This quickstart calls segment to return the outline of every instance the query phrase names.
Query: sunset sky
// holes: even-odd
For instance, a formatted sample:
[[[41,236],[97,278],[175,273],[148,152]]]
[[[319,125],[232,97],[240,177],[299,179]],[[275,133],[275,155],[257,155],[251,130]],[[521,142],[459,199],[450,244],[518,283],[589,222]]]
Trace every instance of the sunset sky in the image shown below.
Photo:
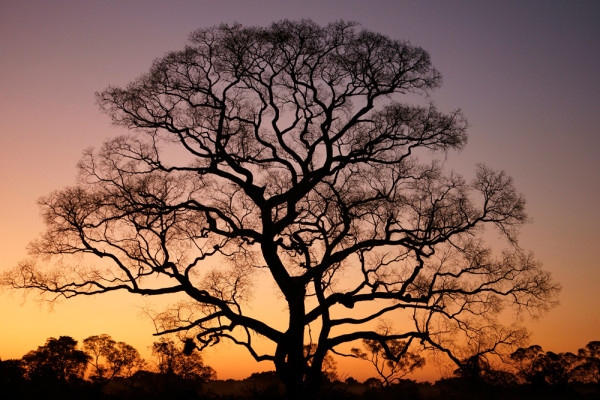
[[[448,164],[468,177],[480,161],[513,176],[517,189],[525,195],[531,222],[522,229],[521,245],[530,250],[562,286],[560,305],[539,320],[526,322],[532,332],[531,343],[555,352],[573,351],[600,337],[600,96],[600,1],[491,1],[341,0],[249,1],[212,0],[81,1],[1,0],[0,5],[0,221],[0,272],[9,270],[27,256],[26,246],[44,229],[36,202],[39,197],[75,182],[77,162],[85,149],[125,131],[114,127],[96,105],[94,94],[110,85],[124,85],[148,70],[153,60],[168,51],[182,48],[190,31],[224,22],[239,22],[245,25],[267,25],[276,20],[310,18],[322,25],[339,19],[356,21],[366,28],[425,48],[445,79],[442,88],[432,93],[432,100],[444,111],[461,108],[469,121],[469,144],[462,152],[448,155]],[[0,291],[0,359],[19,358],[52,336],[68,335],[80,340],[91,335],[104,333],[131,344],[148,357],[154,328],[141,309],[151,301],[124,295],[101,296],[56,303],[52,308],[21,292]],[[206,352],[206,361],[217,370],[219,378],[244,378],[252,372],[273,368],[268,364],[257,366],[247,354],[228,346]],[[339,374],[363,379],[374,374],[367,366],[356,373],[357,363],[340,364]],[[268,301],[258,295],[254,308],[267,307]]]

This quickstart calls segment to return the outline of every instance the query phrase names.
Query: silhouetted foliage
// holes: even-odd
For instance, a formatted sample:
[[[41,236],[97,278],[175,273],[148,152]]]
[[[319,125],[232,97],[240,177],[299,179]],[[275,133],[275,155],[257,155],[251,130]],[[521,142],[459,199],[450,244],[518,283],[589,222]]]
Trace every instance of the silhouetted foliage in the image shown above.
[[[109,335],[104,334],[87,337],[83,342],[83,348],[90,357],[91,377],[100,381],[109,380],[117,376],[130,376],[139,368],[143,365],[143,361],[138,351],[127,343],[114,341]]]
[[[328,382],[332,382],[338,379],[337,372],[337,364],[333,357],[329,354],[326,354],[322,361],[322,366],[320,367],[322,376],[323,379]],[[309,369],[312,364],[315,354],[317,348],[316,344],[305,345],[304,351],[305,363]]]
[[[491,326],[502,309],[514,306],[534,312],[548,308],[558,287],[529,254],[518,248],[517,229],[526,219],[523,200],[506,174],[480,165],[472,182],[443,169],[443,154],[466,145],[466,120],[459,111],[442,112],[433,105],[421,106],[399,102],[405,94],[426,96],[442,83],[425,50],[342,21],[322,27],[307,21],[282,21],[265,28],[221,25],[192,32],[189,45],[156,61],[148,72],[124,88],[110,87],[97,95],[99,104],[116,124],[132,130],[132,134],[111,139],[98,151],[88,150],[80,164],[80,184],[53,193],[40,201],[47,230],[31,247],[33,257],[61,257],[56,272],[39,271],[34,262],[24,262],[5,280],[14,287],[38,289],[52,296],[73,297],[121,290],[142,295],[185,294],[191,302],[178,304],[157,319],[162,333],[189,331],[201,349],[227,339],[246,348],[257,361],[272,361],[291,397],[312,396],[323,380],[323,367],[328,353],[350,343],[368,340],[383,345],[400,341],[443,352],[459,364],[454,346],[481,331],[482,321]],[[266,271],[285,304],[289,323],[281,330],[262,314],[254,315],[246,309],[256,271]],[[483,226],[496,226],[507,241],[507,251],[496,255],[480,239]],[[383,334],[372,328],[385,317],[402,319],[403,332]],[[256,334],[274,344],[272,353],[259,353],[251,337]],[[317,332],[308,358],[305,354],[308,331]],[[83,256],[74,268],[69,268],[65,256]]]
[[[592,383],[599,383],[599,378],[600,354],[598,351],[600,347],[600,342],[593,341],[587,344],[584,348],[579,350],[577,355],[569,352],[565,353],[544,352],[541,347],[536,345],[525,348],[520,348],[511,354],[511,359],[517,370],[519,375],[525,382],[537,385],[555,385],[559,384],[564,385],[571,382]]]
[[[244,380],[245,389],[255,398],[280,398],[284,392],[283,383],[275,371],[266,371],[264,372],[254,373]]]
[[[519,376],[525,381],[531,383],[542,383],[544,380],[543,376],[539,373],[539,368],[536,361],[543,351],[540,345],[533,345],[526,348],[520,348],[513,352],[510,357],[514,364]]]
[[[573,372],[574,369],[578,360],[576,356],[572,353],[562,353],[546,352],[546,354],[538,359],[538,362],[541,374],[545,376],[545,381],[549,384],[566,384],[572,380]]]
[[[157,366],[160,373],[168,375],[175,375],[185,380],[208,381],[216,378],[216,373],[211,367],[204,365],[202,358],[198,352],[191,352],[188,354],[184,353],[172,340],[163,338],[159,342],[155,342],[152,347],[152,351],[157,359]]]
[[[379,388],[383,386],[383,384],[381,380],[378,378],[373,377],[366,379],[364,383],[367,387],[372,388]]]
[[[475,386],[489,385],[498,386],[502,386],[513,385],[517,383],[517,377],[510,371],[493,367],[486,356],[481,354],[477,354],[463,361],[460,366],[455,372],[456,376],[460,377],[464,381],[466,385]]]
[[[63,380],[28,380],[23,360],[0,360],[0,394],[3,398],[24,400],[43,399],[80,400],[106,399],[117,400],[140,399],[149,400],[179,399],[200,400],[250,399],[275,400],[284,396],[284,386],[275,371],[255,373],[243,380],[207,381],[177,375],[172,372],[153,372],[140,370],[127,377],[116,376],[110,380],[92,384],[79,379]],[[490,379],[497,372],[511,376],[508,372],[494,370],[481,354],[478,360],[464,360],[455,378],[443,379],[433,384],[425,382],[419,383],[401,378],[387,385],[379,378],[370,378],[361,383],[351,377],[344,382],[332,382],[315,398],[323,400],[370,400],[374,399],[393,400],[400,398],[410,400],[478,400],[483,399],[542,400],[596,400],[600,394],[600,384],[584,382],[578,378],[565,383],[565,379],[549,379],[539,386],[525,382],[520,385],[515,379]],[[522,348],[515,352],[515,358],[524,361],[529,357],[548,360],[553,366],[547,366],[546,371],[554,371],[557,353],[543,352],[538,345],[528,348]],[[597,342],[591,342],[578,352],[573,365],[580,366],[589,358],[595,359]],[[164,340],[155,344],[163,351],[175,349],[174,355],[180,346]],[[99,339],[106,339],[107,335],[92,336],[97,343]],[[575,371],[577,367],[568,370]]]
[[[26,371],[23,365],[22,360],[13,359],[5,360],[0,360],[0,388],[5,387],[22,384],[25,380]]]
[[[576,380],[585,383],[600,383],[600,341],[591,341],[583,348],[578,351],[579,362],[573,371],[573,375]]]
[[[27,377],[31,380],[69,382],[75,381],[83,379],[87,363],[91,359],[84,351],[77,349],[77,341],[68,336],[60,336],[58,339],[54,338],[49,338],[44,346],[39,346],[37,350],[32,351],[23,356],[22,360],[26,371]]]
[[[383,380],[383,386],[388,386],[393,383],[397,382],[416,369],[421,368],[425,365],[425,359],[419,355],[408,351],[408,345],[405,341],[395,340],[381,341],[364,339],[363,343],[366,353],[361,350],[356,348],[352,349],[352,353],[357,357],[371,362],[374,366],[378,374]]]

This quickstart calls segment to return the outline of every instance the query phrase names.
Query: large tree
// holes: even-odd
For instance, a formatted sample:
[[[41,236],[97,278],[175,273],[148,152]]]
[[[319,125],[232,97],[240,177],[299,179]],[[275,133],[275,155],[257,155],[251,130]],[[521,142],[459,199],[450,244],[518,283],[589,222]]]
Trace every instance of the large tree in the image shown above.
[[[518,248],[516,229],[526,220],[523,198],[516,192],[509,176],[480,165],[472,182],[446,170],[437,155],[464,147],[467,139],[465,117],[458,111],[444,113],[431,104],[423,106],[401,103],[402,99],[429,98],[429,92],[440,85],[441,78],[424,49],[359,28],[356,24],[340,22],[321,27],[310,21],[282,21],[265,28],[224,25],[193,31],[188,46],[159,58],[148,72],[124,88],[112,86],[97,95],[99,104],[116,124],[129,129],[131,134],[109,140],[100,150],[87,152],[80,163],[80,184],[55,192],[40,201],[48,231],[32,247],[34,256],[62,257],[57,269],[50,273],[24,262],[11,278],[11,284],[67,297],[122,291],[143,295],[184,294],[188,299],[163,326],[165,332],[187,332],[200,348],[228,339],[246,348],[257,361],[272,361],[292,397],[317,388],[322,378],[321,369],[327,353],[364,340],[379,342],[390,360],[404,355],[391,353],[391,344],[403,341],[405,351],[419,343],[452,356],[452,342],[462,334],[466,340],[485,327],[508,305],[536,310],[547,306],[556,286],[530,255]],[[288,312],[284,328],[246,310],[255,272],[266,270]],[[497,255],[481,241],[484,226],[495,226],[506,239],[508,250]],[[396,321],[398,332],[383,334],[375,328],[382,317]],[[259,335],[274,344],[274,352],[257,352],[253,335]],[[71,269],[63,257],[83,255]]]
[[[84,351],[77,349],[77,341],[71,337],[67,336],[61,336],[57,339],[52,337],[47,339],[46,344],[24,355],[22,359],[29,379],[36,380],[64,382],[71,382],[83,379],[86,367],[90,358]]]

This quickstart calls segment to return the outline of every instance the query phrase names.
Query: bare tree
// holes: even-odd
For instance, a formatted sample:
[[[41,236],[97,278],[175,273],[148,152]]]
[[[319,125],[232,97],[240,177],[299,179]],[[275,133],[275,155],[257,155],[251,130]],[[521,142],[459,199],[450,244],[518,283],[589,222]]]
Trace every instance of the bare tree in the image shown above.
[[[272,361],[292,398],[318,389],[326,352],[360,341],[419,343],[452,356],[453,339],[461,332],[468,336],[478,318],[491,318],[509,305],[536,311],[547,307],[557,287],[530,255],[518,248],[517,229],[526,219],[523,198],[516,192],[509,176],[480,165],[471,183],[455,173],[446,173],[436,154],[462,148],[467,141],[465,117],[458,111],[444,113],[432,106],[401,104],[402,95],[428,95],[442,80],[424,49],[342,22],[321,27],[310,21],[282,21],[265,28],[223,25],[192,32],[189,45],[156,61],[150,70],[125,88],[111,87],[98,94],[98,103],[116,124],[132,130],[130,135],[111,139],[98,151],[88,150],[80,164],[80,184],[55,192],[40,201],[48,231],[32,246],[33,256],[82,256],[70,269],[64,261],[54,272],[40,271],[32,262],[25,262],[7,279],[14,287],[31,288],[64,297],[122,291],[143,295],[185,294],[190,302],[178,308],[163,332],[192,331],[200,348],[228,339],[246,348],[257,361]],[[244,307],[252,289],[253,273],[265,269],[287,305],[288,325],[280,330],[264,317],[250,315]],[[480,240],[485,225],[496,227],[507,240],[507,251],[497,256]],[[405,321],[402,333],[384,335],[376,331],[377,320],[385,318]],[[273,353],[259,353],[252,339],[257,334],[275,344]],[[303,349],[313,342],[315,346],[309,357]]]

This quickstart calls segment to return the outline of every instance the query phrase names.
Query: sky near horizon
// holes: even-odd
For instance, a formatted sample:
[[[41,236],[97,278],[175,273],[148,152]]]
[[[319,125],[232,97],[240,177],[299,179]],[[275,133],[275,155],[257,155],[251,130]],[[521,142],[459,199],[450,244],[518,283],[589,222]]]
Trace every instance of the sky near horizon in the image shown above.
[[[267,25],[276,20],[309,18],[322,25],[339,19],[356,21],[366,28],[425,48],[444,78],[443,86],[430,97],[444,111],[461,108],[469,121],[469,145],[459,153],[448,155],[448,163],[468,176],[479,162],[507,172],[527,200],[527,209],[532,221],[521,230],[521,246],[530,250],[562,286],[560,305],[539,320],[526,322],[532,333],[530,342],[556,352],[575,351],[593,340],[600,340],[600,262],[597,254],[600,244],[600,14],[600,1],[388,1],[382,0],[360,1],[227,1],[79,1],[3,0],[0,4],[0,232],[0,273],[10,269],[27,256],[26,245],[44,229],[36,202],[38,198],[75,182],[77,162],[85,149],[125,131],[112,126],[96,105],[94,94],[110,85],[124,85],[148,70],[153,60],[168,51],[183,48],[189,33],[197,28],[238,21],[245,25]],[[51,308],[19,293],[0,292],[0,359],[16,358],[44,343],[47,337],[69,335],[81,340],[90,335],[106,333],[147,353],[154,329],[141,310],[145,302],[126,295],[99,296],[58,303]],[[229,348],[207,352],[206,361],[216,369],[220,378],[244,378],[254,371],[271,369],[270,365],[257,366],[248,356]],[[354,375],[355,364],[344,364],[340,374]],[[366,366],[357,378],[374,375]],[[267,306],[267,301],[259,298],[255,307]]]

